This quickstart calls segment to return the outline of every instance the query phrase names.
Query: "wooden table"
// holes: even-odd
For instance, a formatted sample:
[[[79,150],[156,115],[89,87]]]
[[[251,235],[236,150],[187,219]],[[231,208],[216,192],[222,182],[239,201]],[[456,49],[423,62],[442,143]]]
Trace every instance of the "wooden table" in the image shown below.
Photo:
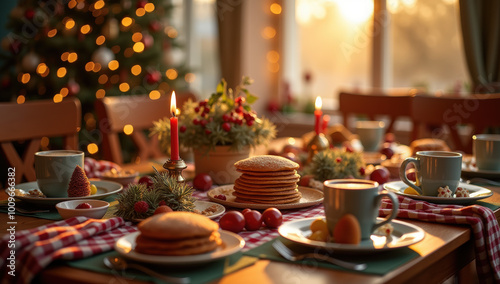
[[[251,281],[258,284],[271,283],[420,283],[441,283],[454,275],[459,275],[469,277],[465,270],[470,269],[470,265],[474,258],[474,248],[469,225],[448,225],[416,221],[404,219],[404,221],[421,227],[426,233],[424,240],[409,247],[421,255],[383,276],[361,274],[306,266],[302,265],[277,262],[266,260],[258,260],[255,264],[226,276],[213,282],[231,284]],[[122,278],[119,282],[112,274],[102,274],[78,269],[62,265],[52,265],[41,273],[40,279],[42,283],[114,283],[124,283]],[[28,229],[53,222],[54,221],[16,215],[17,224],[16,230]],[[500,203],[500,187],[487,187],[494,191],[494,195],[484,200],[489,202]],[[463,283],[470,283],[477,282],[477,279],[466,279]],[[2,222],[0,229],[4,233],[7,225]],[[500,210],[495,210],[497,220],[500,216]],[[134,281],[128,281],[127,283],[141,283]],[[5,198],[4,192],[0,199]]]

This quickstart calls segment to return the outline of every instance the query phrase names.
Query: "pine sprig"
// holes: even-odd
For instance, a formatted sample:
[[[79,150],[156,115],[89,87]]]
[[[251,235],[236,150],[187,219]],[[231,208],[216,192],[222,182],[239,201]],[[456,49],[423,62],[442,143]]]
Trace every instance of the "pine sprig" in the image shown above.
[[[192,195],[194,189],[184,183],[181,184],[177,182],[175,178],[169,177],[167,172],[161,173],[154,168],[155,174],[152,178],[153,180],[153,185],[151,189],[142,184],[130,184],[128,188],[117,197],[118,204],[115,214],[127,220],[142,219],[152,216],[154,212],[160,205],[162,201],[174,211],[184,211],[193,212],[195,199]],[[148,211],[143,213],[135,211],[134,207],[138,201],[145,201],[148,205]]]
[[[318,153],[313,157],[312,161],[305,170],[306,173],[313,175],[315,179],[322,182],[329,179],[356,178],[362,178],[363,176],[360,171],[360,169],[365,167],[361,154],[357,152],[347,152],[341,149],[329,149]]]

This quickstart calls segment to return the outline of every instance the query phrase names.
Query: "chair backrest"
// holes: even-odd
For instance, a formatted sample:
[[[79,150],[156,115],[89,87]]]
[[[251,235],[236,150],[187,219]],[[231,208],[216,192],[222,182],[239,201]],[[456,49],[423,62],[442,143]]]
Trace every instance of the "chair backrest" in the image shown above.
[[[472,153],[472,135],[484,132],[487,127],[496,127],[500,126],[500,94],[479,94],[469,95],[465,97],[453,96],[439,96],[425,95],[421,94],[414,97],[412,103],[412,111],[411,113],[414,124],[412,139],[425,138],[437,138],[450,141],[453,145],[450,145],[453,150],[460,151],[467,153]],[[436,128],[429,133],[429,128],[424,128],[424,126],[441,126],[445,124],[447,132],[442,128]],[[426,129],[428,133],[424,133]]]
[[[47,100],[33,101],[29,101],[22,104],[12,103],[0,103],[0,143],[2,151],[11,167],[15,167],[16,176],[16,183],[21,182],[24,176],[28,181],[36,181],[36,176],[34,168],[34,154],[40,150],[41,142],[43,137],[51,138],[56,137],[63,137],[63,148],[74,150],[78,149],[78,133],[81,127],[81,105],[79,100],[75,98],[68,98],[59,103],[55,103]],[[24,142],[24,153],[19,153],[14,144],[14,142]]]
[[[339,96],[339,110],[342,114],[344,126],[352,130],[354,126],[349,125],[349,117],[352,115],[366,115],[371,120],[380,119],[376,117],[389,117],[389,124],[386,128],[386,133],[394,131],[394,122],[401,117],[409,117],[411,108],[411,100],[415,93],[414,91],[410,90],[406,92],[394,93],[384,93],[380,91],[375,91],[367,93],[340,91]]]
[[[104,159],[115,162],[120,165],[124,164],[122,149],[119,134],[124,132],[124,126],[129,125],[133,126],[133,131],[129,136],[137,150],[133,163],[138,163],[147,161],[151,158],[158,158],[163,156],[159,146],[158,138],[155,136],[148,137],[145,133],[153,126],[153,122],[161,119],[165,117],[170,117],[170,95],[166,96],[162,96],[156,100],[150,99],[148,95],[136,95],[132,96],[126,96],[106,97],[95,102],[95,107],[96,113],[102,133],[102,139],[101,148]],[[176,95],[178,108],[189,99],[196,100],[196,96],[191,93],[180,93]]]

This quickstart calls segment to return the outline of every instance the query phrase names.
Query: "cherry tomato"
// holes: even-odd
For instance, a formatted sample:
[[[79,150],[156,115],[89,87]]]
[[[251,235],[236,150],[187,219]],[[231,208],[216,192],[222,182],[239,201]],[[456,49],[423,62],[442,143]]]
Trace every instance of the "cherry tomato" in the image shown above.
[[[279,227],[282,223],[283,221],[283,217],[280,211],[276,208],[267,208],[262,214],[262,220],[266,225],[267,227],[271,228],[275,228]]]
[[[370,180],[378,182],[381,185],[389,181],[390,179],[390,172],[384,167],[377,166],[374,171],[370,174]]]
[[[209,174],[203,173],[199,173],[201,174],[196,175],[194,179],[193,180],[193,187],[196,189],[200,190],[205,191],[210,189],[213,183],[212,179]]]
[[[147,176],[143,176],[139,179],[138,183],[141,184],[147,185],[145,186],[148,188],[152,188],[153,184],[153,181],[151,177],[146,175]]]
[[[261,227],[262,223],[262,214],[259,212],[255,210],[248,210],[250,211],[246,211],[243,215],[245,219],[245,226],[246,230],[251,231],[257,230]]]
[[[248,212],[253,210],[249,208],[245,208],[244,211],[243,209],[241,213],[244,215],[247,211]]]
[[[244,215],[237,211],[229,211],[220,218],[219,223],[221,229],[230,231],[236,233],[240,233],[238,232],[242,231],[245,226],[245,220]]]

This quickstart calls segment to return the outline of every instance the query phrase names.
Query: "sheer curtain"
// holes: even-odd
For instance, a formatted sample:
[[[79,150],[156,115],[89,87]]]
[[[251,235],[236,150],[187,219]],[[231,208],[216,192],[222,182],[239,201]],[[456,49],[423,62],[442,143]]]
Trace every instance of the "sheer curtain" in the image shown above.
[[[472,93],[496,93],[500,92],[500,12],[500,1],[494,0],[460,0],[460,15],[464,47],[466,59],[472,83]]]

